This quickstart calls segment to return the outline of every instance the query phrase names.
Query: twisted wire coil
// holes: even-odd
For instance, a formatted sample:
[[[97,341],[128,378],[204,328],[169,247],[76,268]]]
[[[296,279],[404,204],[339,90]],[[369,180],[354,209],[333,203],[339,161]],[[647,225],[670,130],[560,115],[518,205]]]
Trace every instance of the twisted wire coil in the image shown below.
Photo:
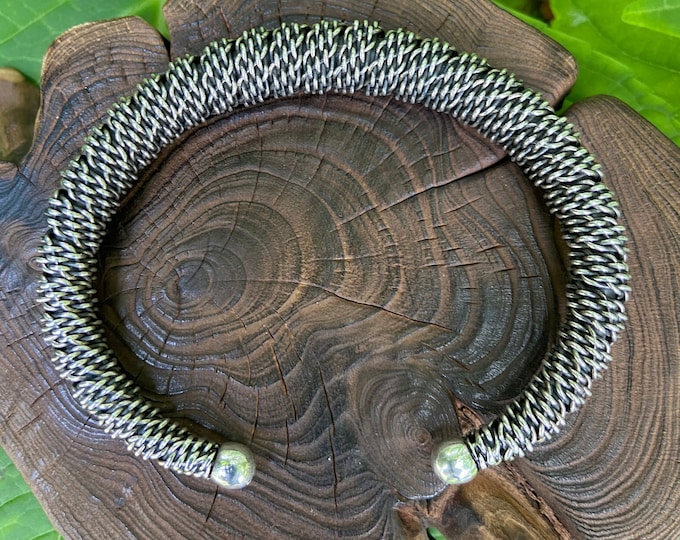
[[[542,190],[548,210],[559,219],[568,251],[569,281],[566,294],[566,316],[550,351],[522,394],[495,419],[465,437],[465,444],[479,470],[521,456],[558,432],[567,414],[581,407],[592,386],[611,360],[610,349],[625,321],[624,303],[629,293],[624,233],[615,199],[602,182],[599,166],[582,146],[573,127],[541,98],[504,70],[493,69],[475,55],[461,52],[436,39],[422,39],[403,29],[384,31],[375,23],[325,21],[309,26],[288,23],[272,30],[252,29],[236,39],[214,42],[198,57],[183,57],[170,64],[169,70],[145,80],[132,96],[122,99],[110,109],[106,121],[90,133],[79,155],[62,173],[61,186],[48,204],[47,228],[42,247],[43,278],[39,294],[45,310],[44,333],[54,352],[54,363],[62,377],[72,382],[76,398],[114,438],[124,439],[131,451],[179,473],[210,478],[220,445],[195,436],[153,408],[122,369],[106,342],[94,284],[98,251],[107,227],[139,174],[167,145],[208,118],[269,100],[299,94],[346,93],[363,92],[423,105],[461,120],[504,148],[532,182]]]

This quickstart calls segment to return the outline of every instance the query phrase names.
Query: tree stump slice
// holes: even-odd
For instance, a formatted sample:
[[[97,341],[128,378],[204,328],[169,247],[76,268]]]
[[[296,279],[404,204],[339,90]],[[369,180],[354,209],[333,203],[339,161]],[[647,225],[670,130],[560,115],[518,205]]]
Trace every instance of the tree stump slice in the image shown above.
[[[618,411],[634,391],[624,384],[643,353],[668,364],[663,397],[643,415],[655,433],[677,429],[677,391],[677,351],[641,322],[632,316],[627,344],[619,347],[613,372],[596,389],[593,401],[558,440],[530,459],[486,472],[464,488],[445,487],[431,474],[430,454],[434,444],[478,424],[515,396],[535,371],[558,326],[565,275],[552,222],[527,180],[493,145],[452,119],[393,99],[328,95],[278,100],[212,120],[171,146],[141,175],[140,184],[126,200],[101,250],[100,301],[109,340],[124,367],[157,406],[193,431],[217,440],[232,439],[252,445],[259,472],[248,490],[226,494],[204,480],[179,476],[130,455],[120,441],[111,441],[77,405],[49,362],[51,353],[42,340],[36,290],[40,267],[34,262],[45,225],[42,213],[63,169],[111,104],[146,76],[166,69],[168,58],[162,39],[142,21],[133,18],[81,26],[60,37],[46,55],[40,115],[33,150],[17,167],[0,163],[0,218],[5,234],[0,245],[0,314],[6,322],[1,344],[3,444],[32,485],[53,521],[67,538],[308,538],[340,536],[359,538],[427,538],[426,526],[462,538],[613,536],[638,524],[645,536],[654,537],[652,521],[616,514],[621,506],[668,487],[668,475],[677,470],[677,448],[664,447],[662,468],[642,487],[624,483],[616,492],[617,506],[610,506],[611,473],[593,488],[591,458],[606,470],[611,452],[639,443],[645,431],[613,430],[632,415]],[[321,18],[375,18],[388,28],[403,27],[452,42],[514,72],[555,103],[575,81],[575,63],[564,50],[487,2],[392,4],[269,2],[171,2],[166,7],[174,56],[197,52],[212,39],[233,36],[254,25],[274,26],[284,21],[313,22]],[[670,210],[651,225],[648,216],[634,217],[643,188],[636,181],[664,160],[666,179],[677,173],[678,150],[640,120],[609,102],[593,102],[573,113],[619,190],[630,231],[678,230]],[[647,321],[657,305],[673,300],[657,294],[652,278],[648,295],[635,299]],[[663,260],[669,278],[677,245],[641,257],[640,267]],[[661,368],[645,375],[634,395],[647,396],[664,372]],[[616,412],[614,419],[583,420],[599,406]],[[608,156],[611,146],[636,157],[624,166]],[[676,199],[656,183],[656,205]],[[589,507],[573,485],[588,485],[593,502]],[[678,530],[668,504],[665,531]],[[599,516],[602,512],[618,516],[609,526]],[[640,132],[646,147],[636,147]]]

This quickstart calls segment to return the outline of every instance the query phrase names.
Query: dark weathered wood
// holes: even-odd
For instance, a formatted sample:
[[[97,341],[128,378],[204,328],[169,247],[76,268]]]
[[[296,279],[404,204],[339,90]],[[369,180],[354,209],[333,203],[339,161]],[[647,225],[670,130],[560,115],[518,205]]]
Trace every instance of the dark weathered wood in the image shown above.
[[[588,538],[677,538],[680,532],[680,420],[680,284],[677,269],[680,259],[680,149],[625,105],[611,97],[584,101],[570,109],[569,117],[582,130],[584,142],[600,159],[608,183],[618,194],[630,243],[629,263],[631,268],[633,292],[628,308],[629,322],[625,334],[614,350],[615,361],[602,381],[597,383],[590,400],[557,441],[531,457],[523,469],[548,498],[554,500],[565,521],[574,525],[576,536]]]
[[[151,526],[153,498],[134,498],[146,472],[118,448],[109,446],[94,423],[78,408],[65,384],[60,381],[49,361],[51,353],[42,340],[39,328],[41,311],[35,300],[40,268],[36,261],[40,237],[45,228],[43,214],[46,201],[58,184],[59,172],[82,144],[86,133],[125,88],[128,92],[146,76],[167,67],[168,55],[161,37],[145,23],[136,18],[82,26],[60,37],[47,54],[42,88],[41,109],[32,152],[16,167],[4,164],[0,169],[0,319],[4,322],[0,337],[0,383],[3,398],[0,402],[2,429],[0,441],[32,486],[52,520],[69,538],[130,537],[135,527],[149,527],[171,538],[173,530],[162,523]],[[119,510],[124,506],[129,509],[134,525],[128,523],[128,514]]]
[[[58,183],[58,174],[117,96],[130,93],[145,75],[164,69],[168,58],[161,38],[140,20],[127,19],[76,28],[58,40],[46,56],[41,113],[33,151],[19,167],[0,165],[0,319],[5,321],[0,344],[2,442],[33,486],[53,520],[68,538],[288,538],[293,537],[426,538],[425,527],[434,526],[454,537],[507,537],[550,538],[617,533],[584,510],[584,499],[564,485],[572,438],[591,445],[602,433],[601,424],[581,422],[531,462],[492,470],[464,488],[443,489],[432,476],[429,459],[433,443],[478,423],[514,396],[535,370],[557,326],[564,275],[550,219],[524,177],[495,148],[449,118],[388,99],[330,96],[281,100],[211,121],[172,147],[144,174],[139,188],[123,208],[102,250],[101,304],[111,343],[128,371],[159,406],[197,432],[253,444],[259,473],[247,491],[224,494],[205,481],[179,477],[134,457],[83,414],[49,364],[50,352],[41,339],[35,292],[39,267],[35,263],[46,201]],[[576,77],[573,60],[560,48],[484,1],[448,3],[277,3],[169,2],[167,9],[175,55],[199,51],[207,41],[257,25],[332,17],[369,17],[445,39],[513,70],[556,102]],[[591,139],[629,151],[635,166],[600,152],[606,168],[641,179],[662,158],[672,165],[677,158],[658,134],[609,105],[609,116],[625,118],[631,127],[617,131],[617,141],[596,126],[602,108],[576,115]],[[668,399],[649,420],[656,431],[677,429],[677,397],[667,385]],[[621,502],[652,493],[627,484],[617,494]],[[594,508],[607,513],[609,488],[604,481]],[[643,328],[628,335],[641,343],[655,333]],[[645,148],[667,148],[664,155],[636,148],[642,132]],[[629,400],[632,391],[621,385],[618,399]],[[628,434],[607,444],[631,444]],[[637,224],[624,205],[632,232]],[[661,479],[647,487],[668,489]],[[663,472],[672,473],[671,452]],[[431,503],[417,500],[441,492]],[[667,269],[677,251],[667,253]]]
[[[0,68],[0,161],[18,162],[28,151],[32,143],[34,125],[40,98],[40,90],[17,71],[11,68]]]
[[[138,83],[151,74],[167,69],[167,52],[162,38],[140,20],[129,18],[103,23],[84,24],[58,37],[48,50],[44,59],[41,80],[41,105],[33,150],[23,163],[23,170],[49,194],[58,186],[59,171],[63,169],[81,146],[88,131],[100,122],[107,109],[121,96],[121,91],[131,92]]]
[[[165,8],[172,39],[173,58],[188,52],[197,54],[211,41],[225,37],[235,37],[244,31],[257,26],[273,27],[285,22],[314,22],[322,18],[350,20],[363,19],[379,21],[384,28],[405,28],[427,37],[437,37],[452,44],[461,50],[474,52],[488,59],[492,65],[507,68],[524,80],[527,85],[541,92],[553,103],[559,101],[574,83],[577,71],[573,57],[561,46],[487,1],[457,1],[453,3],[442,0],[391,1],[387,0],[328,0],[321,2],[314,0],[209,0],[205,2],[170,0]]]
[[[459,488],[451,487],[436,498],[397,505],[396,510],[400,525],[402,538],[410,540],[427,540],[426,527],[434,527],[448,538],[464,538],[468,539],[487,538],[530,538],[540,540],[573,538],[569,531],[546,502],[513,466],[503,465],[484,472],[473,481]],[[461,427],[464,432],[480,425],[480,419],[477,413],[458,400],[454,400]]]
[[[550,245],[552,232],[532,192],[511,167],[495,167],[480,173],[479,155],[495,155],[448,120],[419,108],[368,98],[323,97],[285,100],[217,121],[186,139],[147,181],[123,213],[107,247],[102,284],[105,316],[120,346],[118,355],[142,385],[165,397],[172,409],[221,434],[252,443],[261,458],[261,477],[240,497],[266,524],[304,532],[304,537],[325,536],[336,530],[355,536],[393,536],[391,512],[396,492],[405,497],[431,496],[443,488],[432,476],[430,458],[433,442],[456,434],[456,413],[451,404],[451,380],[465,401],[491,404],[511,397],[534,368],[556,323],[550,276],[529,218],[534,213],[543,245]],[[214,503],[214,521],[232,512],[233,497],[220,494]],[[246,533],[253,525],[247,522],[223,524]],[[315,511],[299,524],[299,517],[310,505]],[[494,382],[484,382],[495,369]]]

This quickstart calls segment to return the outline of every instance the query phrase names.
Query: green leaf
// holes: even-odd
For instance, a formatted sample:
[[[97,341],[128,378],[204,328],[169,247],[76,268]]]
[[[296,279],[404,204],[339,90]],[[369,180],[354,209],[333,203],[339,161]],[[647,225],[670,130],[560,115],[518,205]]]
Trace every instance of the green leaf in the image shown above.
[[[0,540],[57,540],[62,538],[53,528],[37,500],[32,494],[29,487],[24,481],[20,474],[5,452],[0,447]]]
[[[138,14],[167,35],[167,27],[161,11],[164,0],[110,0],[106,1],[80,0],[2,0],[3,5],[0,11],[0,66],[13,67],[20,71],[35,82],[39,81],[43,57],[48,47],[57,36],[73,26],[87,22]]]
[[[446,540],[445,536],[437,529],[435,528],[429,528],[428,527],[427,532],[428,537],[432,540]]]
[[[555,19],[547,23],[508,8],[508,0],[494,0],[497,4],[534,26],[566,47],[575,57],[579,67],[579,78],[567,98],[565,105],[599,94],[613,95],[624,101],[645,117],[676,143],[680,144],[680,40],[666,30],[680,26],[680,13],[675,7],[680,0],[609,0],[605,2],[594,2],[590,0],[551,0],[550,5]],[[664,22],[655,27],[651,16],[644,15],[649,27],[629,24],[624,18],[625,9],[629,9],[629,18],[634,13],[652,13],[648,8],[655,5],[669,8],[664,13]]]
[[[680,37],[680,0],[639,0],[631,3],[626,6],[623,11],[622,18],[623,22],[633,25],[669,35],[675,37]]]

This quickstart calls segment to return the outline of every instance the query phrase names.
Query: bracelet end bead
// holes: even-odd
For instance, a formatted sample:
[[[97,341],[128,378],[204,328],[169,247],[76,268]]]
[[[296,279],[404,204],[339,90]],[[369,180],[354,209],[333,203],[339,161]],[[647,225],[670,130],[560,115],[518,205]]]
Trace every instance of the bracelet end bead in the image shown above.
[[[432,457],[432,462],[433,468],[440,480],[447,484],[463,484],[472,480],[476,475],[478,471],[478,467],[465,441],[461,439],[453,439],[442,443],[435,448]]]
[[[255,461],[252,453],[248,447],[239,443],[230,442],[222,444],[219,448],[215,459],[210,477],[216,484],[226,489],[235,490],[245,488],[251,481],[255,472]]]

